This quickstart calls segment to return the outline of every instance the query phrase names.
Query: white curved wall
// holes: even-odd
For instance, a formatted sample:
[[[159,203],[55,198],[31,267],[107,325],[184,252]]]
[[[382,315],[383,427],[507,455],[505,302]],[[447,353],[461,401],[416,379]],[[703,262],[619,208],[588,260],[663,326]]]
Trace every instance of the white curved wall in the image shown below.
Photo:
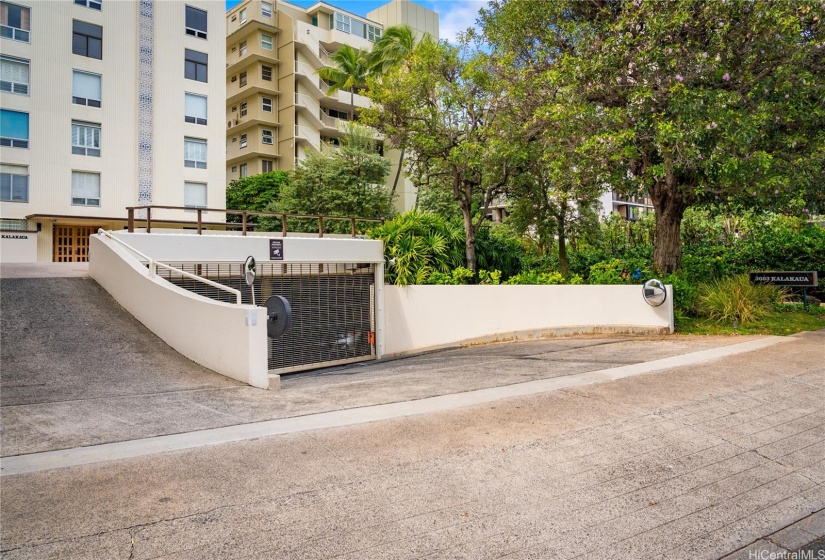
[[[90,237],[89,274],[128,311],[155,334],[181,354],[216,372],[260,388],[268,389],[266,309],[248,305],[233,305],[205,298],[180,288],[152,274],[127,249],[113,241],[98,234]]]
[[[667,286],[668,298],[660,307],[651,307],[642,299],[642,286],[574,285],[540,286],[447,286],[417,285],[413,286],[384,286],[384,355],[395,355],[432,349],[463,343],[525,338],[558,332],[584,333],[593,332],[672,333],[674,329],[672,295],[672,286]]]

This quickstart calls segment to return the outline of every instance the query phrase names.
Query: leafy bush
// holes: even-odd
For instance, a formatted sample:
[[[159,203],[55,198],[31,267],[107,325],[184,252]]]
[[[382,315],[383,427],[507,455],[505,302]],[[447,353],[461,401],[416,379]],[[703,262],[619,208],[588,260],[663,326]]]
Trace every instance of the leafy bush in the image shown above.
[[[582,279],[578,275],[573,275],[567,279],[557,272],[543,272],[542,271],[525,271],[508,279],[504,284],[511,285],[549,285],[572,284],[582,284]]]
[[[695,313],[695,302],[698,291],[698,286],[686,279],[684,275],[680,274],[673,274],[660,278],[664,284],[673,286],[674,309],[677,314],[689,316]]]
[[[511,232],[505,227],[498,224],[494,224],[490,226],[480,228],[476,235],[476,255],[477,269],[494,270],[500,271],[502,279],[507,279],[523,270],[526,253],[524,244],[519,236]]]
[[[756,321],[770,311],[774,303],[782,300],[785,292],[778,287],[765,285],[751,285],[748,275],[739,275],[717,280],[699,285],[696,300],[696,309],[699,315],[720,322],[732,322],[744,324]]]
[[[590,267],[589,280],[589,284],[624,284],[625,280],[622,277],[622,273],[627,271],[624,264],[620,259],[611,259],[613,260],[596,263]]]
[[[449,272],[435,272],[431,273],[428,279],[428,284],[443,285],[463,285],[468,283],[473,277],[473,272],[464,267],[458,267]]]
[[[484,270],[479,270],[479,284],[484,285],[497,285],[501,284],[501,271],[497,270],[490,271]]]

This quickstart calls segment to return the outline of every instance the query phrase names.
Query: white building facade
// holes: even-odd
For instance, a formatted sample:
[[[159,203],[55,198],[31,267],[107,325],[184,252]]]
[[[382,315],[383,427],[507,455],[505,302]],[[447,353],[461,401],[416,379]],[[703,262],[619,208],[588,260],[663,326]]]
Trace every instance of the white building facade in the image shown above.
[[[225,208],[225,5],[223,0],[195,0],[156,2],[151,0],[18,0],[0,2],[0,50],[3,59],[0,74],[0,165],[0,228],[2,232],[0,262],[70,262],[87,260],[88,235],[98,228],[121,229],[126,226],[128,206],[150,205]],[[181,225],[195,220],[191,210],[163,210],[152,214],[160,223]],[[208,218],[223,221],[224,215],[211,212]]]

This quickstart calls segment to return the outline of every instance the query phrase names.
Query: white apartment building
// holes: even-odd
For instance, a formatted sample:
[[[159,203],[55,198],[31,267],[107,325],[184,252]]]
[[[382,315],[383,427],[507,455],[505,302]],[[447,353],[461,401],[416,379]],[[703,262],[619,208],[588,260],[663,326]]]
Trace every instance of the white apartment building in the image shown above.
[[[225,4],[223,0],[154,1],[150,0],[5,0],[0,3],[0,111],[0,230],[0,262],[67,262],[87,260],[88,235],[99,228],[116,229],[126,227],[127,207],[149,204],[182,207],[225,208]],[[192,225],[195,212],[181,209],[152,211],[153,222],[169,227]],[[225,222],[223,213],[210,212],[207,220]]]
[[[289,170],[310,151],[334,149],[343,134],[342,124],[349,119],[353,104],[356,112],[368,106],[371,101],[365,96],[344,91],[329,94],[329,86],[316,73],[321,67],[334,65],[329,55],[346,44],[369,52],[386,27],[399,24],[408,24],[421,35],[428,33],[438,39],[438,14],[408,0],[395,0],[370,12],[366,18],[348,12],[323,1],[305,9],[288,3],[263,0],[244,0],[226,13],[227,146],[226,181],[275,170]],[[396,206],[401,210],[410,209],[415,203],[415,188],[409,180],[402,180],[397,190]],[[394,180],[399,158],[398,151],[388,149],[385,154],[393,164],[387,179],[388,189]]]

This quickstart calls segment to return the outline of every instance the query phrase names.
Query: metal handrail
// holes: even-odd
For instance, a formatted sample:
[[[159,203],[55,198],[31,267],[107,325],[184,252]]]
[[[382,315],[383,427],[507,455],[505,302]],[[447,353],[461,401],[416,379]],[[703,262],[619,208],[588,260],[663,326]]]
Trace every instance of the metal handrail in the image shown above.
[[[148,261],[149,265],[149,271],[152,276],[156,275],[158,265],[162,268],[176,272],[184,276],[201,282],[211,286],[234,294],[238,305],[242,304],[242,299],[241,292],[238,290],[193,274],[167,264],[156,261],[115,236],[110,232],[99,227],[98,234],[104,235],[122,245],[131,251]]]

